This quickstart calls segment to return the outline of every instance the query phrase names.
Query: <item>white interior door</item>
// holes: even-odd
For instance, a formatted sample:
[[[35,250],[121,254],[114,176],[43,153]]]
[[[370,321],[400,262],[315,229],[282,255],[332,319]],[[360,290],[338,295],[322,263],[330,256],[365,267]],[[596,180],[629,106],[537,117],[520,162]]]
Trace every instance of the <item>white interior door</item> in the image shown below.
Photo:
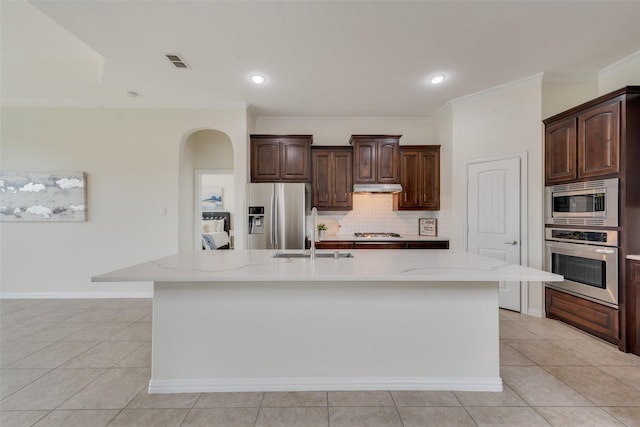
[[[513,264],[521,264],[521,209],[521,158],[514,157],[506,159],[472,162],[467,165],[467,251],[494,258]],[[521,312],[521,289],[520,282],[499,282],[499,307]]]

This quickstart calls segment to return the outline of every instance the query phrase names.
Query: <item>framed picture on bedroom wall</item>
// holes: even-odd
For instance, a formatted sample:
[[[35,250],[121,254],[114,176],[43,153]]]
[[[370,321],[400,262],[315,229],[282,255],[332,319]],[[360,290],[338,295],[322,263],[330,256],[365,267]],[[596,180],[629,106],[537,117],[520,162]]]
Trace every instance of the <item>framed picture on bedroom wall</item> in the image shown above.
[[[214,211],[223,209],[223,187],[217,187],[203,186],[201,189],[201,207],[202,211]]]

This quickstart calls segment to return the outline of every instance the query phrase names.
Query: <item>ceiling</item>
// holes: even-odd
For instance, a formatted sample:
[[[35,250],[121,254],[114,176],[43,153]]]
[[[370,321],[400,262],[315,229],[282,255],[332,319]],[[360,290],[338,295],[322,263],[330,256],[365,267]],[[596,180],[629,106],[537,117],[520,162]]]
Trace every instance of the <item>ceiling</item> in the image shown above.
[[[2,103],[6,105],[44,105],[204,108],[254,108],[257,116],[396,117],[429,117],[447,101],[541,73],[552,78],[594,80],[600,70],[640,50],[640,1],[318,1],[209,1],[1,0]],[[449,78],[438,87],[426,83],[426,77],[437,72],[446,72]],[[176,69],[164,55],[178,52],[190,68]],[[267,75],[267,83],[258,87],[247,80],[253,71]]]

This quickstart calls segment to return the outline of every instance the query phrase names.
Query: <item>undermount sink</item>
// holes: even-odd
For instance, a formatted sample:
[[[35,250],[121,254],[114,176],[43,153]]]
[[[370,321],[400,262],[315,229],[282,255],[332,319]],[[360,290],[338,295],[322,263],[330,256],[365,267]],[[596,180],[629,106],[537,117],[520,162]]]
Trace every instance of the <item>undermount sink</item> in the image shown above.
[[[343,258],[353,258],[352,254],[348,252],[333,252],[329,253],[325,252],[320,253],[316,252],[316,258],[336,258],[334,259]],[[288,253],[285,252],[281,253],[277,253],[273,255],[273,258],[288,258],[286,259],[295,258],[311,258],[311,254],[306,252],[304,253],[297,252],[293,253]]]

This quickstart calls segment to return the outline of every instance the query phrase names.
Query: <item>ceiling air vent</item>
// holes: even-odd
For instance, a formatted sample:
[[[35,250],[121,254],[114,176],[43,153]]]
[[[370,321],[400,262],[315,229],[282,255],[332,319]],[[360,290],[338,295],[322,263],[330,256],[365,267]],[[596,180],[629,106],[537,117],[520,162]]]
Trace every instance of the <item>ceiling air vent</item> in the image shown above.
[[[179,54],[175,53],[169,53],[165,55],[170,62],[177,68],[181,68],[185,69],[190,68],[186,63],[180,56]]]

